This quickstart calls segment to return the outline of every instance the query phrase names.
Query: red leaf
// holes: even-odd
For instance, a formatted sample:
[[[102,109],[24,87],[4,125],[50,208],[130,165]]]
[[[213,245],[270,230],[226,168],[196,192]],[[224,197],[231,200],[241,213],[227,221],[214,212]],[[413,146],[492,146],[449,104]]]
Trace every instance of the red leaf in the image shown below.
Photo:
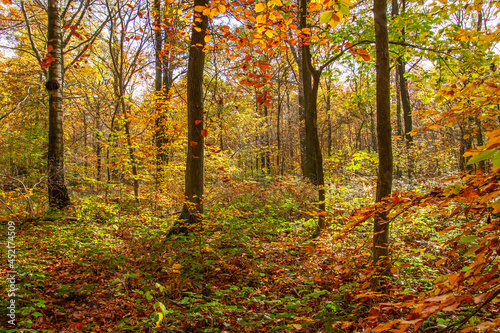
[[[202,129],[201,131],[201,135],[204,137],[205,137],[209,134],[208,133],[206,129]]]
[[[190,141],[190,146],[195,146],[199,143],[193,141],[191,143]]]
[[[201,120],[195,120],[195,125],[197,125],[201,123],[203,121]]]

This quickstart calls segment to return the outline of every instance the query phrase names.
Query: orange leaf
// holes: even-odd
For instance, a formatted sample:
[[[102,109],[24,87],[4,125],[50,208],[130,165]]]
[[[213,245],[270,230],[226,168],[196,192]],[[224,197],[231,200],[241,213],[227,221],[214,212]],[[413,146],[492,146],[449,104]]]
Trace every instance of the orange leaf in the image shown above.
[[[197,125],[201,123],[203,121],[201,120],[195,120],[195,125]]]
[[[51,52],[53,50],[53,46],[52,45],[48,45],[47,50],[47,52]]]
[[[400,320],[395,320],[394,322],[384,323],[379,325],[371,330],[373,332],[385,332]]]
[[[201,135],[204,137],[205,137],[209,134],[208,133],[206,129],[202,129],[201,131]]]
[[[195,146],[199,143],[193,141],[191,143],[190,141],[190,146]]]

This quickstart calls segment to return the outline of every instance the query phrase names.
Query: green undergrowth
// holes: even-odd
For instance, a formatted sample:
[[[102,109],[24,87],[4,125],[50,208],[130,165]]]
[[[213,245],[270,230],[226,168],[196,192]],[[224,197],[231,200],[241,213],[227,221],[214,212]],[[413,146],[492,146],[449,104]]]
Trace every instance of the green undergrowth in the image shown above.
[[[349,222],[349,214],[353,209],[371,201],[366,196],[369,184],[354,188],[340,184],[330,185],[329,213],[326,218],[331,227],[322,237],[312,239],[316,221],[314,201],[316,191],[309,185],[296,180],[263,183],[251,182],[228,184],[208,194],[203,227],[190,235],[165,238],[170,226],[175,222],[176,214],[159,218],[149,209],[152,205],[123,202],[96,197],[83,198],[70,210],[61,215],[18,224],[16,239],[16,263],[18,267],[16,321],[19,328],[30,328],[43,332],[349,332],[376,325],[377,320],[405,317],[405,309],[381,308],[379,304],[417,297],[419,293],[432,288],[434,280],[449,273],[444,267],[435,265],[446,249],[441,246],[447,238],[438,232],[450,225],[450,221],[428,209],[417,209],[397,217],[392,226],[394,275],[385,284],[385,294],[367,294],[369,287],[370,235],[370,222],[345,234],[342,228]],[[451,315],[432,319],[426,324],[429,332],[452,320]],[[7,304],[4,298],[0,305],[0,326],[9,327],[5,321]],[[1,289],[9,288],[3,279]]]

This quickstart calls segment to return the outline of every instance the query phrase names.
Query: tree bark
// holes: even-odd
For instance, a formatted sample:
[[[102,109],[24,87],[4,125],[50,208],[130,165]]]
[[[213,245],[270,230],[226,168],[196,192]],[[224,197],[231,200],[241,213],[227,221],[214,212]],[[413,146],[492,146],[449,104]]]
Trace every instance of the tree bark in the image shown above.
[[[387,17],[386,11],[387,7],[387,0],[374,0],[374,7],[373,7],[375,27],[376,57],[376,94],[377,116],[377,129],[379,158],[378,175],[376,195],[376,201],[379,202],[385,197],[389,196],[392,190],[393,162],[391,136],[390,101],[390,63],[388,47],[388,40]],[[388,275],[390,266],[389,263],[389,223],[386,212],[380,212],[374,217],[373,262],[377,272],[372,280],[372,285],[376,287],[379,275]]]
[[[303,108],[304,121],[305,125],[304,136],[304,146],[305,150],[304,157],[304,170],[303,177],[315,185],[318,185],[318,181],[317,158],[315,149],[314,134],[314,123],[316,115],[316,110],[313,110],[315,101],[314,100],[312,82],[312,76],[308,66],[307,51],[310,46],[303,43],[301,49],[300,64],[299,66],[302,73]],[[301,7],[300,28],[303,29],[308,27],[306,18],[308,14],[307,11],[308,0],[301,0]]]
[[[156,162],[157,180],[161,179],[161,175],[163,170],[163,166],[168,162],[167,154],[165,152],[166,147],[165,146],[166,127],[165,125],[166,121],[162,105],[163,97],[163,68],[161,58],[162,45],[163,39],[161,25],[161,0],[156,0],[154,4],[154,16],[155,20],[154,24],[155,52],[155,113],[156,111],[155,119],[155,133],[156,155]]]
[[[171,233],[185,233],[191,230],[194,226],[202,221],[204,186],[204,135],[203,98],[203,85],[205,57],[204,47],[208,24],[208,17],[195,10],[193,18],[194,22],[191,34],[191,40],[189,54],[187,77],[187,105],[188,127],[188,143],[185,179],[185,203],[181,212],[180,219],[188,223],[171,231]],[[209,0],[194,0],[194,8],[208,5]]]
[[[49,95],[49,131],[48,154],[47,182],[48,190],[49,206],[55,208],[61,209],[69,205],[70,201],[67,189],[65,185],[64,160],[63,110],[63,90],[62,81],[63,73],[62,26],[60,14],[59,0],[49,0],[47,9],[48,19],[47,32],[48,46],[53,48],[50,52],[53,59],[48,68],[46,87]]]
[[[320,80],[322,70],[315,69],[312,62],[312,57],[309,43],[303,41],[301,50],[302,52],[302,64],[305,75],[306,71],[313,80],[310,88],[304,85],[305,117],[306,151],[306,155],[308,162],[315,161],[311,167],[311,171],[307,177],[318,189],[318,221],[315,236],[319,235],[322,230],[326,228],[324,216],[326,206],[325,201],[324,175],[323,166],[323,158],[318,134],[317,117],[317,103]],[[300,11],[301,9],[300,24],[301,28],[307,27],[307,14],[308,0],[300,0]],[[314,169],[314,175],[311,173]],[[305,93],[310,90],[310,93]]]

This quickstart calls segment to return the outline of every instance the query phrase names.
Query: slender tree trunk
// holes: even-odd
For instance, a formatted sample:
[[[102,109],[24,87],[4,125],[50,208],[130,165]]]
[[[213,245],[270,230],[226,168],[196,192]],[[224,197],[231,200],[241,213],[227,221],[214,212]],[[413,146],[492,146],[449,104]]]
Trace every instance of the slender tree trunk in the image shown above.
[[[372,151],[377,152],[378,152],[378,145],[377,134],[375,129],[376,123],[375,118],[375,114],[374,110],[372,106],[370,106],[370,127],[371,137],[372,147]]]
[[[63,110],[63,68],[61,20],[60,15],[59,0],[49,0],[47,10],[48,15],[47,38],[49,41],[48,46],[53,48],[50,52],[53,59],[48,68],[48,74],[46,86],[49,96],[49,126],[48,159],[47,180],[49,204],[50,207],[61,209],[69,205],[70,201],[67,189],[65,185],[64,160]]]
[[[121,104],[124,120],[126,140],[127,139],[128,152],[131,164],[131,168],[133,180],[133,188],[135,200],[138,201],[139,199],[139,184],[137,163],[133,146],[131,133],[130,128],[130,123],[127,110],[125,102],[123,97],[121,97]]]
[[[477,132],[476,137],[478,147],[479,146],[483,146],[484,144],[483,137],[483,133],[481,120],[477,115],[473,118],[475,118],[476,128],[477,126]],[[486,170],[485,169],[486,165],[484,160],[479,162],[479,168],[486,172]]]
[[[282,103],[281,88],[281,82],[278,82],[278,94],[277,99],[278,97],[277,116],[276,124],[277,148],[277,153],[276,160],[277,174],[280,175],[282,170],[281,158],[282,156],[281,130],[280,126],[281,124]]]
[[[326,103],[327,121],[327,145],[328,157],[331,157],[332,153],[332,131],[331,110],[331,79],[327,81],[326,93],[327,93]]]
[[[170,233],[188,232],[194,224],[198,224],[202,221],[204,186],[204,136],[206,133],[204,129],[203,104],[203,85],[205,58],[204,48],[208,25],[208,17],[196,11],[196,7],[208,5],[209,0],[194,0],[194,6],[193,27],[191,33],[191,46],[189,50],[189,54],[187,78],[187,103],[188,125],[188,142],[187,157],[185,179],[185,203],[179,219],[186,221],[191,226],[184,226]]]
[[[407,155],[408,179],[411,179],[414,172],[414,168],[413,157],[411,154],[413,143],[413,138],[411,134],[412,128],[412,115],[407,83],[405,76],[406,71],[405,68],[406,63],[400,58],[398,61],[398,71],[400,82],[401,101],[402,103],[404,123],[405,141]]]
[[[162,80],[163,68],[161,58],[162,45],[163,37],[162,39],[161,18],[161,0],[155,0],[154,7],[154,15],[155,21],[154,25],[155,49],[155,110],[156,114],[155,121],[155,133],[156,155],[156,162],[157,180],[161,179],[164,164],[168,163],[167,155],[165,151],[167,148],[165,144],[166,128],[165,124],[166,122],[165,116],[162,105],[163,99],[163,84]]]
[[[313,123],[316,112],[313,108],[313,104],[312,77],[308,68],[306,50],[310,46],[303,44],[301,48],[301,62],[300,67],[302,71],[303,101],[303,106],[305,129],[304,133],[305,145],[305,155],[304,172],[303,176],[315,185],[318,183],[318,172],[316,166],[316,162],[317,158],[314,144]],[[306,18],[304,12],[301,18],[301,29],[307,28]],[[301,2],[304,2],[307,9],[307,1],[301,0]],[[308,11],[305,8],[303,12]]]
[[[306,153],[307,149],[306,144],[306,115],[305,115],[307,106],[305,100],[305,93],[304,91],[306,86],[310,86],[311,76],[307,74],[309,73],[306,68],[306,76],[304,76],[304,69],[302,65],[302,52],[301,49],[298,53],[299,83],[298,81],[299,87],[299,141],[300,163],[300,168],[302,172],[302,177],[307,178],[307,176],[310,172],[310,162],[308,162]]]
[[[306,135],[306,156],[309,162],[311,160],[315,162],[311,167],[311,171],[307,177],[318,189],[318,222],[315,234],[317,236],[326,226],[324,216],[326,206],[325,201],[324,175],[323,166],[323,158],[318,134],[317,115],[317,103],[319,87],[321,75],[321,70],[317,70],[313,67],[310,47],[307,43],[303,43],[302,48],[302,64],[304,67],[304,75],[307,71],[313,80],[311,88],[304,86],[304,92],[310,89],[310,93],[305,93],[305,103],[306,107],[305,111]],[[308,4],[308,0],[300,0],[300,9],[301,13],[300,20],[300,25],[302,28],[307,27],[307,18],[308,14],[307,10]],[[315,174],[311,174],[313,169]]]
[[[391,136],[390,101],[390,63],[388,47],[388,40],[387,17],[386,11],[387,7],[387,0],[374,0],[374,7],[373,7],[375,27],[376,57],[376,93],[377,115],[377,126],[379,161],[377,186],[376,195],[376,201],[379,202],[385,197],[389,196],[392,190],[393,162]],[[389,223],[386,212],[380,212],[374,217],[373,259],[373,263],[377,270],[377,273],[372,281],[374,287],[378,284],[378,275],[388,275],[390,266],[389,261]]]
[[[317,116],[317,100],[321,73],[317,72],[314,76],[311,104],[311,108],[312,128],[311,127],[313,144],[315,152],[315,157],[316,166],[315,164],[317,175],[316,184],[318,188],[318,206],[319,210],[318,221],[316,232],[318,236],[326,227],[324,216],[326,209],[326,195],[324,186],[325,184],[324,178],[323,161],[322,153],[318,135]]]

